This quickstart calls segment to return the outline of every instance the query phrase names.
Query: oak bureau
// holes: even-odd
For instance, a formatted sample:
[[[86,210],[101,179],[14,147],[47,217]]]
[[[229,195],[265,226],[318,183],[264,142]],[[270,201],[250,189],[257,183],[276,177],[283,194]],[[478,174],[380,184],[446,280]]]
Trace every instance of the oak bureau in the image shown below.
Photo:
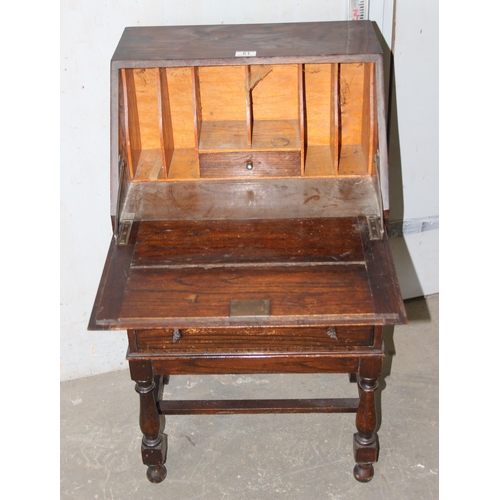
[[[89,324],[91,330],[127,330],[129,345],[127,358],[139,397],[143,460],[150,482],[161,482],[166,476],[167,436],[162,433],[160,414],[355,412],[354,475],[358,481],[370,481],[379,450],[374,396],[384,357],[382,327],[407,322],[387,236],[389,209],[383,56],[372,24],[368,21],[310,23],[126,28],[111,60],[111,219],[114,232]],[[360,398],[171,401],[163,399],[163,385],[172,374],[343,373],[358,384]]]

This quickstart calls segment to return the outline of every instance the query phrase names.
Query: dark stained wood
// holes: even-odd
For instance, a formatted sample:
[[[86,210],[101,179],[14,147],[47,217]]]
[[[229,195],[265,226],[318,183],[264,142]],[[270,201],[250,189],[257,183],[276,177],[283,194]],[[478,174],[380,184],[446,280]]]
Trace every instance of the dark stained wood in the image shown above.
[[[394,324],[406,323],[407,319],[391,252],[387,237],[387,232],[384,232],[384,237],[380,240],[370,240],[366,219],[360,219],[360,227],[368,275],[373,293],[373,300],[374,306],[381,314],[385,314],[393,316],[396,312],[397,317]]]
[[[283,219],[274,224],[270,221],[212,221],[204,225],[200,221],[151,223],[147,222],[136,224],[135,251],[129,246],[117,250],[123,259],[112,257],[110,281],[103,285],[111,291],[102,296],[116,312],[105,321],[105,306],[95,320],[118,328],[224,326],[252,324],[284,325],[319,324],[387,324],[393,321],[404,321],[402,302],[392,281],[387,279],[386,270],[389,264],[387,240],[369,240],[366,224],[362,218],[358,228],[355,219],[330,220],[317,218],[305,220]],[[271,303],[271,316],[261,319],[229,318],[230,300],[269,299]],[[115,288],[120,289],[122,301],[119,312]],[[115,276],[123,280],[118,288]]]
[[[364,256],[359,229],[356,218],[318,218],[316,219],[295,219],[228,221],[144,221],[140,225],[132,266],[136,267],[163,266],[205,266],[245,264],[278,264],[285,265],[319,263],[364,263]]]
[[[387,216],[389,209],[382,52],[371,21],[345,22],[126,28],[113,57],[111,67],[111,217],[118,236],[124,218],[134,219],[129,241],[119,246],[112,239],[88,327],[95,330],[127,329],[129,348],[127,358],[140,400],[141,453],[150,482],[162,482],[166,476],[167,436],[161,433],[161,414],[188,414],[342,412],[356,413],[354,478],[363,483],[371,480],[379,451],[375,398],[384,356],[381,327],[407,322],[387,235],[371,240],[366,215]],[[273,374],[283,373],[345,373],[358,384],[360,398],[164,401],[163,384],[170,375]],[[256,56],[237,57],[236,51],[256,51]],[[120,159],[129,173],[118,178]],[[376,151],[379,159],[379,170],[372,168]]]
[[[118,326],[125,328],[143,327],[151,325],[180,327],[201,325],[214,326],[228,326],[232,324],[264,323],[271,325],[287,324],[324,323],[331,320],[333,324],[340,324],[344,321],[356,322],[359,318],[362,323],[376,322],[377,315],[372,306],[372,297],[363,264],[343,265],[234,267],[234,266],[206,268],[197,267],[180,269],[131,268],[124,296]],[[271,299],[271,315],[262,320],[229,319],[230,300]]]
[[[284,59],[288,62],[321,61],[327,56],[334,56],[357,60],[361,54],[366,59],[382,53],[380,46],[370,21],[366,21],[348,22],[298,23],[237,25],[136,27],[126,28],[112,59],[113,64],[138,66],[152,61],[164,65],[184,65],[188,59],[191,64],[199,62],[207,65],[250,64],[259,64],[271,57],[276,63]],[[256,57],[235,57],[236,51],[257,51]]]
[[[300,176],[301,172],[301,155],[300,151],[274,152],[252,152],[219,153],[200,153],[200,176],[203,178],[216,178],[220,179],[229,178],[238,178],[242,177],[247,178]],[[252,168],[248,169],[247,164],[251,164]]]
[[[284,219],[275,224],[265,222],[258,231],[259,221],[240,222],[241,232],[237,232],[238,222],[213,222],[202,228],[197,221],[186,222],[185,228],[177,221],[159,224],[157,232],[154,223],[136,223],[133,236],[127,247],[115,248],[109,255],[109,270],[102,283],[101,304],[94,318],[94,326],[116,328],[230,326],[234,325],[263,324],[261,319],[229,318],[230,300],[267,299],[271,300],[271,314],[263,321],[270,326],[289,325],[391,324],[405,321],[404,309],[395,275],[386,273],[393,267],[387,240],[370,240],[365,219],[359,219],[359,234],[352,219],[325,221],[319,218],[307,220]],[[146,226],[144,233],[139,229],[142,224]],[[336,231],[345,238],[335,237]],[[167,240],[172,233],[172,242]]]
[[[150,359],[156,373],[169,373],[173,375],[189,375],[194,374],[203,375],[226,374],[320,373],[347,373],[356,372],[359,367],[359,360],[362,355],[374,355],[373,351],[360,353],[358,348],[356,351],[351,351],[307,354],[303,353],[295,353],[291,356],[286,353],[269,353],[264,356],[259,353],[254,355],[230,354],[215,354],[211,352],[198,355],[194,354],[174,356],[167,353],[160,355],[151,355],[146,359]],[[135,355],[129,354],[127,359],[132,360],[142,355]]]
[[[161,401],[159,404],[159,410],[161,414],[167,415],[190,414],[254,414],[277,413],[352,413],[357,411],[358,407],[358,398],[337,398],[335,399],[308,399],[296,400],[292,399],[282,400],[210,400]]]
[[[378,349],[383,349],[383,331],[384,327],[380,326],[375,326],[373,329],[372,346]]]
[[[163,386],[163,376],[153,376],[152,366],[150,362],[146,362],[142,360],[135,360],[130,362],[130,370],[132,378],[137,381],[135,388],[140,397],[140,415],[139,422],[143,437],[141,445],[141,451],[143,463],[148,466],[147,476],[150,481],[156,483],[160,482],[165,479],[167,472],[164,464],[166,459],[167,449],[167,436],[161,434],[160,423],[160,416],[158,410],[158,400],[161,395]]]
[[[356,417],[356,425],[358,432],[354,434],[354,452],[356,463],[354,470],[354,475],[357,480],[361,482],[367,482],[371,480],[374,474],[373,463],[377,461],[379,450],[379,445],[377,436],[375,432],[377,422],[375,402],[375,393],[378,387],[377,379],[381,372],[381,358],[374,357],[368,360],[363,360],[359,374],[358,385],[360,396],[359,405]]]
[[[132,244],[124,247],[117,247],[113,239],[112,240],[98,290],[96,300],[91,315],[89,323],[89,329],[109,329],[111,325],[119,319],[119,313],[124,294],[133,255],[134,248]],[[132,243],[135,239],[139,225],[135,223],[133,226],[130,237]]]
[[[148,353],[160,353],[167,350],[171,353],[204,353],[208,348],[227,353],[314,352],[329,352],[333,348],[339,346],[371,346],[373,341],[373,326],[351,326],[349,327],[336,327],[336,338],[330,337],[327,332],[328,327],[318,327],[310,328],[298,327],[286,328],[282,327],[248,328],[229,327],[221,329],[207,328],[190,328],[181,330],[182,336],[181,340],[177,342],[172,341],[172,330],[159,329],[131,330],[135,344],[130,345],[131,352]]]
[[[137,352],[139,348],[138,337],[137,333],[139,333],[135,330],[127,330],[129,349],[132,352]]]

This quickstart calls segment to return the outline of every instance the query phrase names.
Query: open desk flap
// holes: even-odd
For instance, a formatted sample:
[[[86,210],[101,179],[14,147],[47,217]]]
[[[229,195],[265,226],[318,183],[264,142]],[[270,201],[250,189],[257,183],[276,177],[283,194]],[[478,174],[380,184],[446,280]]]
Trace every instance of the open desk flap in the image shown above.
[[[154,327],[179,328],[267,325],[280,326],[354,324],[395,324],[405,322],[405,315],[387,239],[371,239],[366,217],[228,221],[144,221],[135,223],[127,245],[119,246],[112,243],[89,328],[104,329],[125,329]]]

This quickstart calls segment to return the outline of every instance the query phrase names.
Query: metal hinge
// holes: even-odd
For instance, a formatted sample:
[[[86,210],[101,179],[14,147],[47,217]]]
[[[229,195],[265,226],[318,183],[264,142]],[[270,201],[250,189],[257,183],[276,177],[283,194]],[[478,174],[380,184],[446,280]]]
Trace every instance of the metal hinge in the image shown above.
[[[367,215],[366,218],[368,226],[370,239],[373,240],[380,240],[383,234],[383,230],[381,222],[380,217],[373,215]]]
[[[125,169],[125,164],[123,158],[119,157],[118,170],[118,185],[116,203],[116,210],[115,214],[116,218],[116,222],[120,220],[120,215],[122,191],[123,185],[123,177]],[[115,229],[115,237],[117,237],[118,232],[118,228],[116,224]]]
[[[119,225],[116,240],[116,246],[124,246],[128,244],[129,239],[132,227],[134,221],[133,217],[129,218],[125,218],[118,222]]]
[[[115,230],[114,234],[117,247],[118,246],[127,246],[135,216],[135,214],[121,214],[122,194],[123,184],[124,180],[125,164],[123,158],[119,157],[118,173],[119,179],[119,183],[117,195],[116,209]]]

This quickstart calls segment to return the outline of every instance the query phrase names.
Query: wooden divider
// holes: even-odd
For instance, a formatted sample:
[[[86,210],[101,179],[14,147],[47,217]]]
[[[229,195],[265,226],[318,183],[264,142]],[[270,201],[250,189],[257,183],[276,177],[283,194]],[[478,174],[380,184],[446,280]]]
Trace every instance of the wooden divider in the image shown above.
[[[170,98],[170,110],[172,122],[174,148],[174,152],[168,174],[168,178],[173,180],[178,179],[195,178],[199,177],[198,173],[196,128],[195,123],[196,110],[193,106],[193,95],[191,91],[194,85],[194,72],[192,67],[180,67],[178,68],[167,68],[166,71],[168,83],[168,90]]]
[[[297,74],[298,82],[299,104],[298,110],[299,114],[300,145],[301,157],[301,176],[303,177],[305,174],[305,159],[306,137],[305,105],[304,92],[304,64],[298,64],[298,76]]]
[[[245,78],[246,116],[247,140],[247,147],[249,150],[252,146],[253,134],[253,109],[251,87],[252,83],[251,81],[252,77],[251,72],[251,66],[245,66]]]
[[[161,170],[165,179],[169,176],[174,152],[174,142],[172,121],[171,114],[171,107],[168,88],[167,77],[165,68],[157,68],[157,85],[158,89],[160,142],[161,148],[163,168]],[[153,175],[150,175],[150,180],[158,179],[159,175],[153,171]]]
[[[331,110],[330,127],[331,125],[330,134],[330,145],[333,162],[333,174],[337,176],[339,172],[340,142],[340,119],[339,96],[339,64],[332,64],[331,67]]]
[[[122,68],[121,75],[121,81],[123,97],[123,109],[124,119],[123,121],[126,151],[125,155],[128,165],[131,179],[135,178],[141,150],[141,141],[138,116],[137,112],[136,95],[133,73]]]

